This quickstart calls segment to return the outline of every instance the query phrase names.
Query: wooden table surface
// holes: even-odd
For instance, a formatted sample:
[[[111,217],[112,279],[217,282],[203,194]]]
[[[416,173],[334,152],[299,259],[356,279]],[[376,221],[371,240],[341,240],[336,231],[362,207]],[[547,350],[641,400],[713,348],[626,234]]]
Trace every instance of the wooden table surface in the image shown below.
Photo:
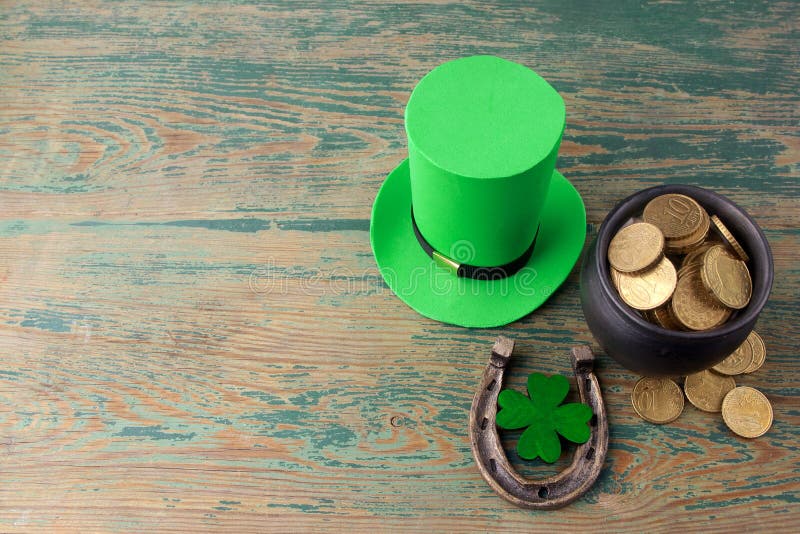
[[[317,2],[0,2],[0,531],[136,531],[481,530],[797,530],[800,526],[800,416],[798,362],[800,106],[800,6],[791,2],[551,2],[541,3],[433,2]],[[748,441],[729,432],[720,417],[687,406],[677,422],[659,427],[638,419],[629,402],[636,376],[599,351],[586,326],[579,305],[577,269],[544,307],[512,325],[496,329],[464,329],[418,316],[389,291],[378,274],[369,243],[370,207],[383,179],[407,154],[402,113],[410,92],[423,74],[447,59],[487,52],[526,64],[548,79],[566,99],[568,120],[558,166],[584,196],[591,238],[613,203],[642,188],[661,183],[689,183],[711,188],[746,208],[762,226],[774,251],[775,285],[757,326],[767,345],[767,362],[761,370],[738,381],[761,389],[774,405],[775,423],[766,437]],[[575,344],[594,344],[610,420],[610,450],[600,479],[584,498],[557,512],[519,510],[498,498],[482,480],[470,454],[466,423],[471,400],[496,335],[518,340],[510,385],[519,388],[530,371],[571,375],[567,351]],[[513,460],[530,477],[555,472],[565,463],[548,466]]]

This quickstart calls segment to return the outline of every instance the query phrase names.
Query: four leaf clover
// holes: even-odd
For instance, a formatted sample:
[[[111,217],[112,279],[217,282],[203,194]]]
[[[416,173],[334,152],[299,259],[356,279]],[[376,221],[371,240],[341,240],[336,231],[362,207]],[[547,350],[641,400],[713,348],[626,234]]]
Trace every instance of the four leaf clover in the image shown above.
[[[593,414],[589,406],[582,403],[572,403],[561,405],[569,390],[569,380],[561,375],[546,376],[540,373],[529,374],[527,385],[529,398],[518,391],[507,389],[501,391],[498,397],[498,405],[502,408],[497,414],[496,423],[500,428],[511,430],[527,427],[520,437],[517,446],[518,454],[525,459],[534,459],[538,457],[549,463],[555,462],[561,454],[561,445],[558,434],[570,441],[581,444],[589,440],[591,432],[588,422]]]

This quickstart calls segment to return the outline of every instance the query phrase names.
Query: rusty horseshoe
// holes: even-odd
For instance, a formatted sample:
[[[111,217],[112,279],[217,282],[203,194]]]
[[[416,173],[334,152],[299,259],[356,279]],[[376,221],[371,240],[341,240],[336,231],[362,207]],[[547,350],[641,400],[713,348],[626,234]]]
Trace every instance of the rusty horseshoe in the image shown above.
[[[470,412],[469,427],[472,452],[482,476],[494,491],[510,502],[520,507],[532,509],[551,509],[563,507],[578,498],[590,488],[600,474],[608,448],[608,422],[599,384],[593,370],[594,356],[588,345],[571,348],[571,359],[581,400],[590,406],[594,414],[590,439],[584,444],[577,446],[571,465],[555,476],[542,480],[532,480],[524,478],[510,464],[503,449],[496,426],[497,402],[504,375],[514,347],[514,340],[500,336],[493,346],[490,360],[484,372],[480,387],[474,398]]]

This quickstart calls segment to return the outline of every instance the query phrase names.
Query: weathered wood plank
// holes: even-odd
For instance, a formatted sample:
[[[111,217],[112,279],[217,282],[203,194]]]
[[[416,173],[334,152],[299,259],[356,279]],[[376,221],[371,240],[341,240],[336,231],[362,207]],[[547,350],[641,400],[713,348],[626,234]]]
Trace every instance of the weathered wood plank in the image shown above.
[[[390,530],[607,529],[796,530],[800,522],[798,323],[800,128],[798,6],[791,2],[701,2],[692,8],[671,2],[523,3],[431,2],[399,5],[379,2],[141,3],[127,2],[0,3],[0,383],[0,531]],[[591,237],[614,202],[643,187],[661,183],[692,183],[718,190],[746,208],[763,227],[774,250],[776,278],[772,297],[758,324],[769,353],[762,371],[739,379],[766,392],[775,410],[775,427],[763,438],[750,441],[732,436],[720,418],[688,407],[675,423],[660,428],[637,419],[628,402],[635,376],[600,354],[599,375],[608,407],[611,437],[606,469],[587,497],[556,513],[517,510],[495,496],[480,477],[469,453],[467,413],[493,339],[500,333],[517,339],[517,353],[508,383],[520,389],[530,371],[569,374],[568,347],[593,342],[580,313],[576,272],[537,313],[505,328],[466,330],[426,320],[403,305],[384,285],[372,260],[368,232],[371,203],[385,175],[404,157],[403,107],[416,80],[441,61],[472,53],[496,53],[533,67],[554,84],[565,98],[569,118],[558,166],[584,196]],[[511,458],[530,477],[559,469],[525,462]],[[505,436],[510,453],[517,436]]]

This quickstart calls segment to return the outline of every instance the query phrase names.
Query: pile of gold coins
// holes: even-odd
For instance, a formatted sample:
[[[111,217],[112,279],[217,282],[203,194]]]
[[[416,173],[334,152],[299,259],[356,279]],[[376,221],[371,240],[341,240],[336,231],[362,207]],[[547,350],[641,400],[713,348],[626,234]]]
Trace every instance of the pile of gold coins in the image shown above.
[[[709,216],[705,209],[692,198],[679,194],[666,194],[654,198],[645,206],[641,218],[634,218],[615,235],[608,246],[608,258],[612,281],[623,301],[642,314],[645,319],[666,329],[699,331],[713,329],[725,323],[735,311],[746,307],[752,295],[752,281],[746,262],[750,260],[743,248],[716,215]]]
[[[612,281],[623,301],[641,314],[647,320],[663,328],[673,330],[703,331],[719,327],[749,303],[752,293],[752,280],[746,263],[749,259],[748,254],[716,215],[709,215],[701,205],[687,195],[667,194],[652,199],[645,207],[640,217],[632,219],[617,232],[607,248]],[[754,438],[765,434],[774,420],[771,404],[761,392],[751,387],[737,387],[733,376],[754,372],[762,366],[766,357],[764,342],[757,333],[751,332],[745,342],[723,361],[710,369],[685,377],[683,389],[674,381],[667,378],[644,377],[637,382],[632,393],[633,408],[640,417],[652,423],[663,424],[676,420],[684,409],[684,395],[698,409],[708,412],[721,412],[725,424],[739,436]]]
[[[747,438],[756,438],[766,433],[772,425],[773,413],[769,400],[757,389],[745,386],[736,387],[734,376],[756,371],[763,365],[766,355],[764,342],[754,330],[736,351],[711,369],[687,376],[684,381],[683,391],[675,381],[667,378],[643,377],[634,386],[631,398],[634,410],[643,420],[658,424],[669,423],[678,418],[684,407],[684,395],[697,408],[706,412],[721,412],[724,422],[734,433]]]

